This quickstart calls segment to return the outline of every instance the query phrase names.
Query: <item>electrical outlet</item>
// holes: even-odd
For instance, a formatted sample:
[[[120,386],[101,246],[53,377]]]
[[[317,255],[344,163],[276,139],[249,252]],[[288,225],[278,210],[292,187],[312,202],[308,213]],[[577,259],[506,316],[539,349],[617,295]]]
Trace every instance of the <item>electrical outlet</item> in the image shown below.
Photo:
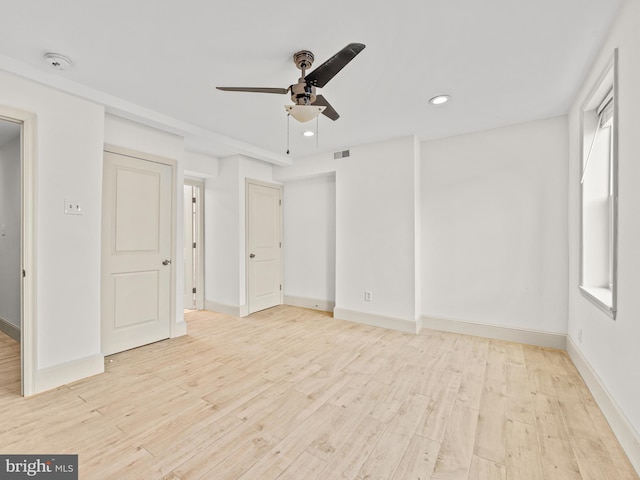
[[[65,199],[64,209],[64,213],[70,215],[83,215],[83,211],[81,203],[77,201],[73,200]]]
[[[370,291],[365,291],[364,293],[364,297],[365,301],[370,302],[372,301],[372,292]]]

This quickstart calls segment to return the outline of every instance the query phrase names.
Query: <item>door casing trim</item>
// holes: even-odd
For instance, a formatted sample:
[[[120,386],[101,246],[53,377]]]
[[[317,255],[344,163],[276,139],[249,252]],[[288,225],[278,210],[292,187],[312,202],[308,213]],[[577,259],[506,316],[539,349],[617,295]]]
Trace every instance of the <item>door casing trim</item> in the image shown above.
[[[249,238],[249,184],[277,189],[280,193],[280,226],[280,242],[282,243],[284,235],[283,234],[283,184],[271,183],[253,179],[245,178],[245,242],[243,255],[245,267],[245,303],[247,315],[250,314],[249,293],[249,264],[248,260]],[[284,302],[284,248],[280,247],[280,283],[282,286],[280,293],[279,303],[281,306]]]
[[[204,237],[204,213],[205,206],[204,202],[205,184],[204,180],[187,177],[184,180],[184,185],[192,186],[198,188],[198,196],[196,202],[196,207],[197,237],[195,241],[200,247],[196,249],[196,260],[195,260],[197,272],[196,273],[197,280],[195,305],[197,310],[202,310],[205,308],[204,293],[205,286],[204,271],[204,258],[205,254],[204,250],[205,246]]]

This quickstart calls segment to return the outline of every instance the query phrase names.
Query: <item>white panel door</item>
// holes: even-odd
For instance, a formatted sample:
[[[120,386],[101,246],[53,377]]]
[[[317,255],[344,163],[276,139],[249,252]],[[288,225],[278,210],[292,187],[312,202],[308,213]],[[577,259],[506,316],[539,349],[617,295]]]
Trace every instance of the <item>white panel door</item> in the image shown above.
[[[171,226],[172,211],[171,196],[172,169],[169,165],[112,153],[104,152],[102,258],[102,353],[107,355],[168,338],[170,334],[171,260],[172,237]]]
[[[248,273],[248,311],[251,313],[282,304],[281,221],[281,189],[277,187],[271,187],[259,184],[248,183],[247,223]]]

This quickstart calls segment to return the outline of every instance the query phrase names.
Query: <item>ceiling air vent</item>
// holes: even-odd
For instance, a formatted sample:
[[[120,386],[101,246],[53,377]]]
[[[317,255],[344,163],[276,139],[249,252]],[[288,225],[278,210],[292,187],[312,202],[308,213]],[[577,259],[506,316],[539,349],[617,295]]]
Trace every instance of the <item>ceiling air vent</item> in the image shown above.
[[[336,159],[345,158],[350,156],[350,151],[348,150],[343,150],[345,151],[335,152],[334,155],[334,159]]]

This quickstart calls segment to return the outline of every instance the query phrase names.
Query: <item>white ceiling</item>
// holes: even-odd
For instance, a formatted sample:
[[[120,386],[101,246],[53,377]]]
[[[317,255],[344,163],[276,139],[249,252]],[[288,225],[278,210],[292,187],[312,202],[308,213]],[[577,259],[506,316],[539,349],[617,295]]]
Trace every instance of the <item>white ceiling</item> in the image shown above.
[[[30,75],[38,80],[53,78],[52,84],[83,85],[142,106],[188,124],[280,154],[286,153],[287,124],[284,104],[291,103],[287,95],[218,92],[213,86],[289,87],[300,75],[290,56],[298,50],[309,49],[316,55],[315,67],[350,42],[366,43],[366,49],[320,91],[342,116],[336,123],[321,115],[318,140],[302,138],[303,125],[291,120],[291,158],[412,134],[426,140],[565,114],[609,27],[622,0],[326,0],[322,2],[236,0],[227,2],[195,0],[63,0],[4,1],[0,18],[0,69],[7,60],[26,65],[32,73],[49,69],[42,56],[49,51],[64,54],[74,61],[72,69],[54,74]],[[229,149],[192,139],[192,144],[219,156],[230,153]],[[452,95],[452,102],[440,107],[429,106],[427,99],[442,92]]]

